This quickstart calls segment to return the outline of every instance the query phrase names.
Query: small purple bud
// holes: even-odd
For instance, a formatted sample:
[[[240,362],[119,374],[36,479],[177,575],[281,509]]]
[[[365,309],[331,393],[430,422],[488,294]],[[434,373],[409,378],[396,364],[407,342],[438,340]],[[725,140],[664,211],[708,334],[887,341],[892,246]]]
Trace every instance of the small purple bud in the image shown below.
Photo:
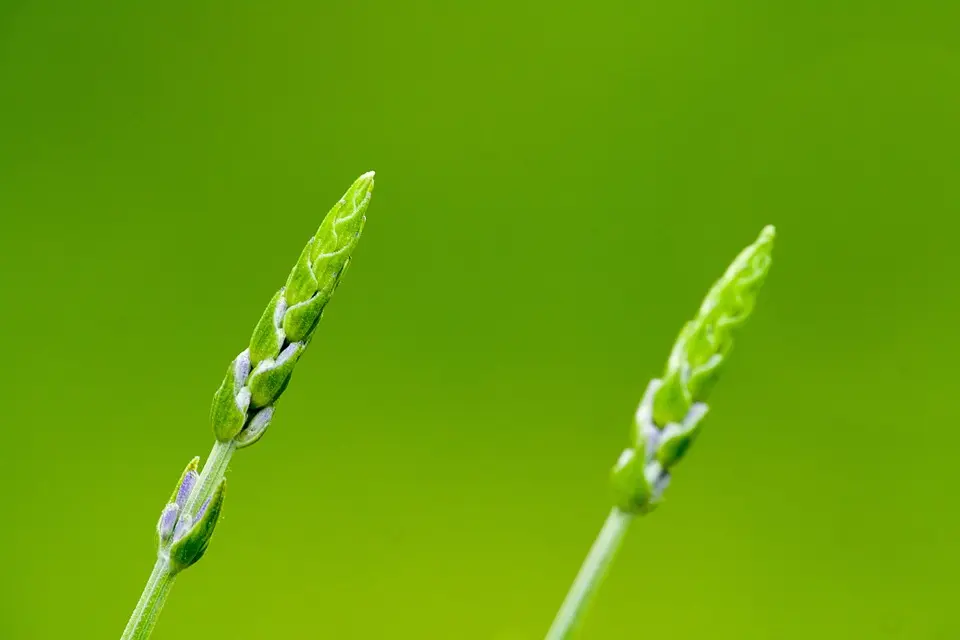
[[[175,503],[171,503],[166,506],[163,511],[159,520],[157,530],[161,541],[165,541],[169,539],[173,532],[179,515],[179,505]]]
[[[250,372],[251,366],[249,349],[246,349],[237,357],[234,363],[234,374],[235,378],[234,385],[234,394],[237,394],[246,382]]]
[[[182,518],[176,528],[178,532],[169,548],[170,570],[174,575],[198,561],[204,554],[221,513],[225,491],[225,480],[221,480],[209,499],[205,502],[196,519]],[[189,526],[184,527],[184,531],[179,533],[181,526],[185,524],[184,520],[191,520]]]
[[[191,469],[185,473],[181,484],[177,492],[175,501],[179,508],[183,508],[198,479],[198,475],[196,471]]]
[[[207,498],[207,500],[205,501],[194,519],[194,523],[198,522],[203,516],[206,510],[210,503],[211,498]]]

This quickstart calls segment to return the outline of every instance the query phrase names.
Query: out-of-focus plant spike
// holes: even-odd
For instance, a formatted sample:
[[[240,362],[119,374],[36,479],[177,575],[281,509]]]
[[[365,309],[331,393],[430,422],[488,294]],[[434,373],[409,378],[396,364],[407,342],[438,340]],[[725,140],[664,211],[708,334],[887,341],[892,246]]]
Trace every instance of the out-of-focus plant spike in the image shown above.
[[[630,446],[622,452],[611,472],[614,505],[566,597],[546,636],[546,640],[569,640],[574,637],[585,611],[603,579],[633,519],[655,509],[670,481],[672,467],[680,461],[696,438],[709,408],[706,399],[732,346],[735,332],[747,319],[754,307],[758,293],[769,271],[775,231],[773,226],[766,226],[755,242],[742,251],[708,293],[695,318],[684,326],[671,351],[663,378],[650,380],[634,418]]]
[[[769,271],[775,231],[772,225],[764,228],[757,240],[741,252],[708,293],[695,318],[684,326],[672,349],[663,377],[650,382],[635,416],[631,446],[625,450],[612,470],[611,479],[617,508],[624,512],[638,514],[649,512],[657,506],[670,480],[670,469],[681,460],[700,432],[708,407],[706,400],[732,347],[735,332],[746,320],[755,306],[757,295]]]
[[[695,402],[705,402],[717,379],[726,357],[733,345],[733,339],[738,328],[744,324],[754,308],[758,294],[770,269],[775,233],[774,226],[766,226],[756,241],[741,252],[707,294],[695,318],[683,327],[673,347],[662,379],[663,383],[653,399],[653,420],[658,425],[681,422]]]

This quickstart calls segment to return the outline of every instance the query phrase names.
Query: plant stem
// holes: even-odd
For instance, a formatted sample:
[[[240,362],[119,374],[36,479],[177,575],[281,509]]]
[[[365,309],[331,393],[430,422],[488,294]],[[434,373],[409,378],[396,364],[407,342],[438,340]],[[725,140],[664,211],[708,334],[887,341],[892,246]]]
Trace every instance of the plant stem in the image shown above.
[[[614,508],[608,516],[598,536],[590,550],[547,635],[545,640],[567,640],[573,636],[583,615],[604,577],[608,568],[616,553],[633,518],[633,514]]]
[[[169,571],[169,563],[166,557],[159,557],[153,569],[138,603],[123,633],[121,640],[144,640],[149,637],[154,627],[175,579],[174,575]]]
[[[236,450],[236,444],[232,441],[225,443],[216,440],[212,449],[206,460],[195,488],[187,500],[182,513],[194,518],[203,505],[212,495],[214,491],[224,477],[233,454]]]

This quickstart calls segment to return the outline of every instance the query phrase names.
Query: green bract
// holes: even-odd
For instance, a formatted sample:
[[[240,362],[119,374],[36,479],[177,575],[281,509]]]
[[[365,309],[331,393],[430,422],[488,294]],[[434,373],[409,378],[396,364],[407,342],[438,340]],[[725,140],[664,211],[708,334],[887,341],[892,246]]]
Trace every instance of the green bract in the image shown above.
[[[222,507],[226,488],[226,479],[220,481],[212,497],[206,502],[197,516],[184,526],[182,533],[174,532],[174,541],[169,550],[170,571],[174,575],[197,562],[204,554],[218,522]]]

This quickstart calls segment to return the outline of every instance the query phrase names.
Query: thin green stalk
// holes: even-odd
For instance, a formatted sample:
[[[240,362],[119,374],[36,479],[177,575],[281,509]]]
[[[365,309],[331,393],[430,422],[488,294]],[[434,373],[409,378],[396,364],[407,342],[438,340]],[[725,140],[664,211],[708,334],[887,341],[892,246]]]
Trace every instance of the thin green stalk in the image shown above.
[[[151,573],[140,599],[123,633],[121,640],[144,640],[150,636],[175,580],[175,575],[170,572],[168,558],[158,558]]]
[[[615,507],[611,511],[587,556],[556,617],[546,636],[546,640],[566,640],[572,637],[617,552],[634,516]]]

